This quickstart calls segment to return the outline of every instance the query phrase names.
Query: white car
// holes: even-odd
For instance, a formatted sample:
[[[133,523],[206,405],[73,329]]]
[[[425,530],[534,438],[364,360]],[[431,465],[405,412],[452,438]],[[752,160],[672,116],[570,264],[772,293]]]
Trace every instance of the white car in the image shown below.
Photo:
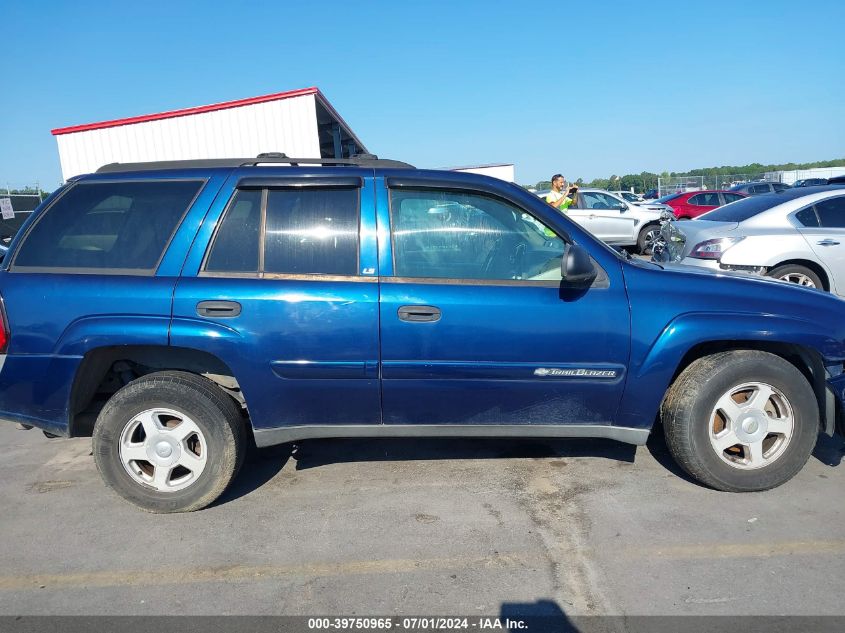
[[[653,244],[660,232],[660,221],[665,205],[642,205],[632,204],[607,191],[596,189],[579,189],[575,203],[566,210],[566,215],[605,242],[612,245],[623,246],[635,246],[638,252],[645,254],[650,253]]]
[[[718,208],[689,221],[667,224],[662,231],[660,248],[655,249],[655,260],[705,267],[717,271],[734,271],[763,275],[817,289],[826,290],[845,298],[845,186],[822,186],[792,189],[745,198]]]
[[[629,191],[611,191],[612,194],[617,196],[621,198],[627,202],[635,204],[643,204],[647,202],[641,197],[637,194],[633,193]]]

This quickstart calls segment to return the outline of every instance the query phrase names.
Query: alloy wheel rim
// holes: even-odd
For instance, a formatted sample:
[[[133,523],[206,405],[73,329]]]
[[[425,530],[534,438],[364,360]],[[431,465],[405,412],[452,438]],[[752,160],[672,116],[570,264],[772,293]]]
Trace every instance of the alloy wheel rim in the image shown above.
[[[708,434],[711,446],[722,461],[735,468],[742,470],[754,470],[768,466],[780,458],[790,443],[795,431],[794,414],[790,402],[781,391],[769,384],[760,382],[749,382],[732,387],[721,396],[714,407],[710,417]]]
[[[816,288],[816,285],[811,278],[804,274],[800,273],[789,273],[779,277],[778,279],[806,287]]]
[[[125,426],[120,436],[119,457],[124,469],[135,482],[159,492],[177,492],[195,483],[205,469],[208,455],[207,444],[201,428],[188,416],[170,408],[154,408],[137,413]]]

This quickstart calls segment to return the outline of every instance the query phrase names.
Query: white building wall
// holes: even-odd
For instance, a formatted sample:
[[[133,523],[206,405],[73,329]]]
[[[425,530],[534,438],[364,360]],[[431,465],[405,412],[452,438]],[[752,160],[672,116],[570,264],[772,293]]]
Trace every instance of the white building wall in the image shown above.
[[[828,168],[815,168],[803,170],[789,170],[764,173],[764,178],[770,181],[781,182],[785,184],[791,185],[796,181],[811,178],[830,178],[845,175],[845,167],[832,167]]]
[[[490,165],[467,167],[462,167],[450,169],[453,171],[478,174],[490,176],[504,180],[508,182],[515,182],[515,169],[513,164],[507,164],[505,165]]]
[[[253,157],[263,152],[279,151],[293,157],[318,157],[320,153],[314,94],[300,96],[208,112],[57,135],[58,146],[63,178],[92,172],[107,163],[214,158]]]

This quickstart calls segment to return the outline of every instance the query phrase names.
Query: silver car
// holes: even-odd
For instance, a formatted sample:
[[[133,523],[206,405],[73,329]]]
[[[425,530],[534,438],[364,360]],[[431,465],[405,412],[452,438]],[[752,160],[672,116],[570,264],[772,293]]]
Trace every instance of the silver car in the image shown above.
[[[662,228],[660,242],[653,258],[657,261],[673,261],[720,271],[735,271],[764,275],[845,296],[845,185],[794,189],[742,199],[706,213],[691,221],[666,223]]]

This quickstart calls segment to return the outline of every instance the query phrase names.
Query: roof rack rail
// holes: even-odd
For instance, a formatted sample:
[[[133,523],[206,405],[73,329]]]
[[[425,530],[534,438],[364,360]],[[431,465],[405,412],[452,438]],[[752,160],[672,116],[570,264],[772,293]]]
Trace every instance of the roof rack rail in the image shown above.
[[[260,154],[254,158],[199,159],[129,163],[112,163],[104,165],[98,169],[96,173],[111,173],[129,171],[145,171],[188,168],[234,168],[246,166],[255,166],[263,164],[282,164],[294,166],[309,165],[370,167],[414,169],[413,165],[400,161],[379,158],[372,154],[359,154],[347,159],[327,158],[291,158],[280,152],[269,152]]]

